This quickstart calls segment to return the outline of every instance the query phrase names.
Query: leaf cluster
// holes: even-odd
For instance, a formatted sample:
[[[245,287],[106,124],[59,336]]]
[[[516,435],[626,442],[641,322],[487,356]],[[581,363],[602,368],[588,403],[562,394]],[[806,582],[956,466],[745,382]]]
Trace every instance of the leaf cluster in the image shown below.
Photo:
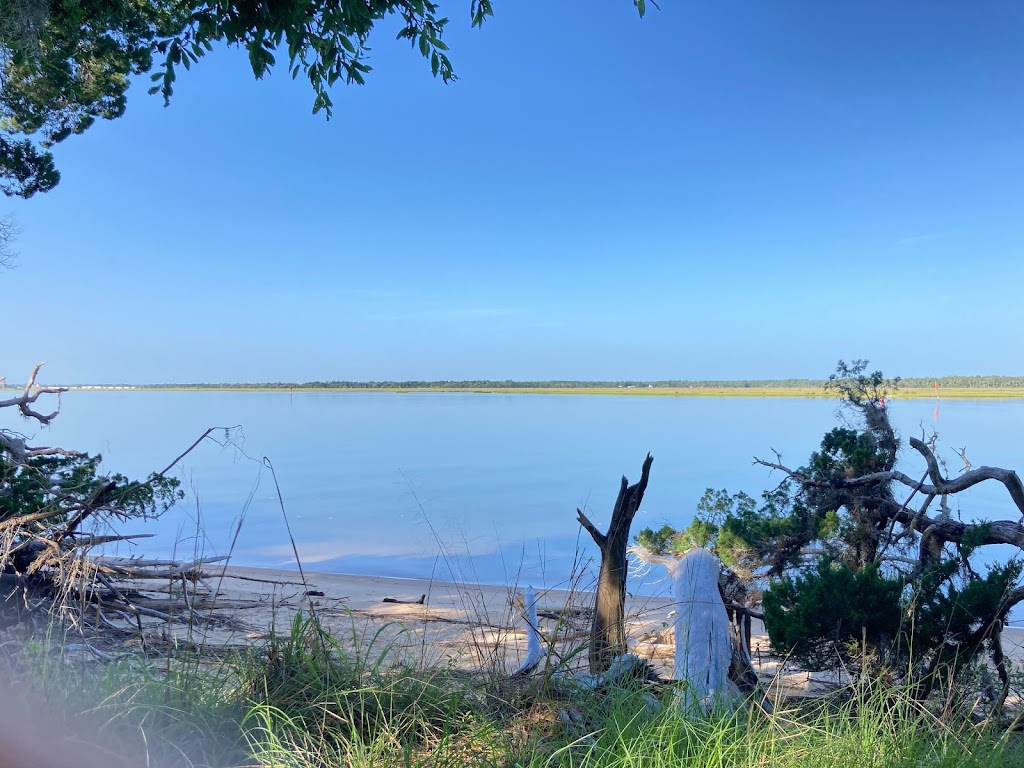
[[[984,575],[973,572],[966,555],[961,554],[959,558],[942,561],[923,575],[921,584],[911,603],[915,618],[915,635],[928,649],[946,646],[961,651],[965,649],[975,653],[981,648],[982,643],[990,638],[993,629],[1000,629],[1004,616],[1004,600],[1017,583],[1024,569],[1024,564],[1017,558],[988,566]]]
[[[0,522],[23,516],[53,513],[33,524],[36,530],[69,521],[74,514],[89,509],[91,514],[104,513],[119,519],[157,517],[183,496],[176,478],[153,474],[145,482],[131,481],[122,474],[103,474],[100,470],[101,456],[85,454],[36,456],[23,465],[10,460],[9,454],[3,451],[0,455]]]
[[[50,149],[64,139],[87,130],[98,119],[114,119],[124,114],[131,77],[153,71],[151,93],[159,93],[169,102],[179,66],[187,70],[218,43],[245,48],[255,77],[261,78],[275,66],[283,53],[293,79],[303,73],[314,90],[313,111],[331,114],[333,103],[328,90],[338,80],[361,85],[371,68],[367,61],[369,35],[376,23],[393,14],[402,20],[399,39],[407,39],[429,62],[432,73],[447,83],[456,78],[442,37],[449,20],[440,14],[438,3],[427,0],[327,0],[108,0],[0,0],[0,99],[0,191],[25,198],[52,189],[60,180]],[[473,26],[480,26],[493,12],[491,0],[471,0],[470,11]]]
[[[170,16],[168,2],[144,0],[55,0],[43,6],[30,0],[5,0],[9,14],[0,35],[0,186],[5,194],[26,197],[52,189],[60,180],[49,149],[70,136],[84,132],[99,119],[113,119],[123,115],[126,105],[126,93],[132,76],[148,71],[153,62],[153,41],[162,34]],[[20,136],[36,136],[38,145],[29,139],[16,139]]]
[[[0,191],[27,198],[55,187],[60,179],[50,148],[72,135],[84,132],[99,119],[115,119],[125,112],[127,91],[132,77],[149,72],[152,83],[149,92],[170,101],[180,66],[188,70],[218,44],[245,49],[255,78],[262,78],[276,66],[286,66],[293,79],[303,76],[313,88],[313,114],[323,111],[329,119],[334,105],[329,89],[338,81],[361,85],[372,68],[368,61],[370,32],[383,20],[393,16],[401,22],[396,38],[407,41],[429,64],[432,75],[447,83],[457,79],[443,38],[449,19],[435,0],[48,0],[0,0]],[[470,25],[478,27],[494,14],[492,0],[469,0]],[[645,0],[633,0],[641,17],[646,12]]]
[[[887,379],[882,372],[877,370],[867,374],[868,360],[858,359],[848,363],[842,360],[838,362],[836,371],[829,376],[824,386],[826,392],[834,392],[845,402],[857,409],[867,404],[883,405],[886,397],[898,390],[901,382],[900,378]]]

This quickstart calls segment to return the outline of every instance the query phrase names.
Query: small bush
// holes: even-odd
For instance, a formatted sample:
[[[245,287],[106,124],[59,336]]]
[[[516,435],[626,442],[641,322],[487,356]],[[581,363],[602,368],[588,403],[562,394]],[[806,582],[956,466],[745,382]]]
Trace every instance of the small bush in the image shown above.
[[[825,558],[819,561],[815,570],[796,577],[785,577],[773,583],[764,595],[765,625],[774,648],[818,669],[835,665],[837,656],[848,665],[865,650],[862,646],[866,643],[870,656],[886,652],[898,636],[903,616],[901,607],[902,581],[884,577],[875,565],[856,571]]]

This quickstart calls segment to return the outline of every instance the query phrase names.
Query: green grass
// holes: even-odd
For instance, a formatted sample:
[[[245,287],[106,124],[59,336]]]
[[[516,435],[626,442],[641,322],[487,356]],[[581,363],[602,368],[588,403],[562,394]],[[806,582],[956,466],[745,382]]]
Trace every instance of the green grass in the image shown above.
[[[364,639],[357,652],[347,651],[313,619],[299,616],[285,634],[226,663],[212,664],[196,660],[177,664],[171,672],[136,662],[94,666],[88,674],[61,664],[48,667],[43,677],[50,693],[62,692],[81,705],[69,724],[143,754],[152,766],[262,766],[266,768],[321,768],[341,766],[584,768],[618,767],[769,768],[969,768],[1024,767],[1024,750],[1016,734],[975,725],[965,718],[941,718],[898,689],[862,688],[819,700],[777,704],[773,715],[747,705],[705,718],[687,717],[671,703],[671,693],[663,693],[664,708],[652,712],[644,689],[619,688],[597,696],[541,676],[517,682],[447,669],[427,669],[401,664],[381,634]]]

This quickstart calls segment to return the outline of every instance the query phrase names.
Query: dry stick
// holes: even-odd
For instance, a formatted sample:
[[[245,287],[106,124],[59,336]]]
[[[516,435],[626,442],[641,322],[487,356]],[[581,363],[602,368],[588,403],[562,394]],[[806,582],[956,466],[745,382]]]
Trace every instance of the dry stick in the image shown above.
[[[261,471],[247,497],[241,511],[228,552],[227,559],[230,560],[238,540],[249,508],[260,485]],[[217,598],[220,595],[224,580],[227,574],[227,567],[226,565],[221,568],[216,588],[212,589],[212,600],[213,604],[211,611],[215,609]],[[200,653],[205,649],[208,633],[203,635],[203,640],[200,646]],[[234,577],[244,579],[247,577]]]
[[[132,534],[88,535],[83,537],[79,536],[74,537],[69,545],[77,549],[124,541],[146,538],[152,538],[156,534],[144,533],[142,534]]]
[[[97,578],[119,599],[124,603],[122,607],[98,597],[99,604],[104,607],[126,610],[138,617],[145,616],[158,619],[168,623],[185,621],[175,617],[170,613],[138,605],[125,595],[103,574],[97,572]]]
[[[262,460],[263,464],[270,470],[284,521],[304,589],[308,594],[309,590],[308,584],[297,548],[297,545],[291,530],[289,519],[286,512],[282,493],[272,464],[268,458],[264,456]],[[313,602],[312,597],[307,594],[307,601],[309,604],[311,614],[315,617],[316,613]]]
[[[220,579],[226,578],[267,584],[280,585],[287,585],[302,586],[302,582],[297,582],[285,580],[270,579],[266,579],[248,576],[243,576],[239,574],[231,573],[224,573]]]
[[[227,560],[229,556],[216,556],[183,563],[171,561],[166,563],[169,567],[164,570],[146,570],[147,567],[158,567],[164,565],[165,561],[154,561],[150,562],[142,561],[135,565],[122,565],[102,560],[93,563],[96,567],[111,575],[130,578],[149,579],[172,579],[181,576],[200,576],[202,564],[214,563]]]
[[[210,427],[185,450],[177,457],[164,469],[155,476],[159,477],[163,477],[180,461],[192,451],[215,430],[224,429],[223,427]]]
[[[148,648],[143,627],[141,621],[140,608],[134,605],[108,580],[101,573],[97,572],[97,578],[101,581],[116,595],[120,597],[134,617],[138,631],[141,645],[144,655],[148,656]],[[123,611],[118,608],[118,606],[103,602],[101,598],[97,598],[97,615],[102,615],[102,607],[109,607],[124,616]]]
[[[107,495],[118,489],[115,483],[108,483],[100,488],[86,504],[82,511],[72,519],[61,533],[56,536],[58,541],[74,533],[84,520],[94,512],[101,508],[107,501]],[[221,429],[228,430],[237,428],[237,424],[235,427],[209,427],[184,451],[180,454],[166,467],[161,471],[152,475],[148,480],[140,483],[130,483],[124,490],[133,490],[151,485],[156,480],[164,476],[213,432]]]
[[[911,501],[924,485],[925,480],[929,478],[927,469],[917,484],[913,489],[896,514],[893,514],[886,537],[886,543],[879,554],[879,559],[884,557],[885,552],[893,541],[893,532],[898,519],[908,507]]]

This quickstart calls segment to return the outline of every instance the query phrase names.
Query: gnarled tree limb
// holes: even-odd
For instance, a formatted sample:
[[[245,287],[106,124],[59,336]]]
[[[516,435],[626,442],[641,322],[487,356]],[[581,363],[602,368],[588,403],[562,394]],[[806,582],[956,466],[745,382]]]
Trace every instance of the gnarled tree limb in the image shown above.
[[[987,480],[994,480],[1003,484],[1020,512],[1024,516],[1024,485],[1016,472],[1003,468],[983,466],[972,469],[951,480],[943,477],[933,453],[927,445],[917,438],[910,438],[909,442],[925,459],[928,465],[928,475],[933,484],[926,484],[911,478],[901,471],[894,470],[872,473],[856,477],[825,481],[812,478],[802,472],[791,469],[780,463],[755,458],[755,464],[782,471],[805,487],[830,488],[854,488],[883,484],[894,481],[929,496],[951,495],[956,494]]]
[[[0,408],[16,406],[25,418],[32,418],[44,425],[48,424],[58,415],[60,408],[60,394],[69,390],[67,387],[44,387],[36,386],[35,381],[40,369],[45,363],[41,362],[34,367],[21,395],[4,400],[0,400]],[[41,414],[30,407],[44,394],[52,394],[57,396],[58,402],[56,410],[49,414]]]

